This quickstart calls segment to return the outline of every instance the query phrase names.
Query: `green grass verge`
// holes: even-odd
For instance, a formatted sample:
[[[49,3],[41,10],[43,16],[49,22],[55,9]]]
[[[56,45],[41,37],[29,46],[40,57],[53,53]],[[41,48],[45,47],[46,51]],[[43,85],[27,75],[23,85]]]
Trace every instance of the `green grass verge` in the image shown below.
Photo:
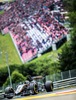
[[[9,53],[8,54],[8,59],[9,65],[14,64],[22,64],[17,52],[11,38],[9,34],[3,35],[0,33],[0,52],[3,52],[1,53],[0,54],[0,67],[2,67],[6,66],[6,57],[5,52]]]
[[[43,73],[46,73],[48,75],[49,74],[51,75],[51,77],[54,77],[52,76],[54,73],[57,73],[60,72],[60,70],[59,67],[61,66],[59,65],[58,53],[61,53],[62,50],[61,49],[64,45],[58,49],[54,51],[50,51],[48,53],[46,53],[41,56],[33,60],[31,62],[28,62],[29,64],[35,64],[36,67],[36,71],[39,72],[37,74],[39,74],[42,75]],[[43,70],[45,71],[43,72]],[[40,73],[40,72],[42,72]],[[33,67],[33,66],[32,67]],[[45,69],[45,70],[44,69]],[[47,72],[48,72],[48,73]]]
[[[4,10],[0,11],[0,15],[1,15],[5,12],[3,11]]]
[[[52,62],[50,63],[58,62],[58,53],[61,53],[61,49],[64,45],[63,44],[60,48],[54,51],[49,51],[49,52],[44,54],[36,59],[35,59],[30,62],[37,62],[42,60],[43,59],[48,59],[48,60]]]
[[[0,0],[0,2],[7,2],[8,1],[9,2],[14,0]]]

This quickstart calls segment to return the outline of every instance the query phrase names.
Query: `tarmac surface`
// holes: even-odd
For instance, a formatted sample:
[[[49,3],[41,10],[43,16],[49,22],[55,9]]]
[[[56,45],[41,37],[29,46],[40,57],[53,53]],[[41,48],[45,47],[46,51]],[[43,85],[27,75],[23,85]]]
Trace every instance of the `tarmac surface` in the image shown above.
[[[38,99],[30,99],[33,100],[76,100],[76,94],[71,94],[73,95],[64,95],[60,96],[50,97]],[[21,98],[21,100],[22,100],[22,99]],[[28,99],[27,98],[27,100],[28,100]]]
[[[76,88],[70,88],[68,89],[60,90],[47,93],[48,92],[44,93],[40,93],[37,95],[28,96],[22,97],[13,97],[15,98],[9,100],[13,100],[76,100]],[[3,99],[1,100],[8,100],[10,99],[5,99],[7,98]]]

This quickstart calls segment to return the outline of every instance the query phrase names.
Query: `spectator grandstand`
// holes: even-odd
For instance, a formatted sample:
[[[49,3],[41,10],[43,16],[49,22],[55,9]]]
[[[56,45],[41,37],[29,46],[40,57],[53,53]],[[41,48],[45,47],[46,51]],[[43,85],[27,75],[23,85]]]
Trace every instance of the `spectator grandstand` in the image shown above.
[[[32,59],[38,55],[38,54],[42,53],[46,50],[51,47],[52,43],[56,43],[57,42],[65,36],[68,32],[68,31],[63,25],[63,24],[65,20],[65,15],[64,17],[61,13],[63,10],[63,8],[61,0],[28,0],[14,0],[14,1],[9,3],[5,3],[4,8],[5,12],[1,15],[0,16],[0,29],[4,34],[9,33],[10,33],[11,36],[18,51],[21,59],[22,59],[23,62],[26,62]]]

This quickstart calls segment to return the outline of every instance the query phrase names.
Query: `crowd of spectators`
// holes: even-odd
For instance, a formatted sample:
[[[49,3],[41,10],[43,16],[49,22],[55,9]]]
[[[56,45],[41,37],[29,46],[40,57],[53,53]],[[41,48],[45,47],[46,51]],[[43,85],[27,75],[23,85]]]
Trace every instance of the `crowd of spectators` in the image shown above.
[[[37,56],[38,53],[41,53],[47,49],[53,44],[51,43],[55,43],[61,39],[65,35],[69,32],[68,31],[63,25],[63,24],[65,20],[65,15],[64,17],[61,13],[62,10],[63,12],[63,6],[61,0],[28,0],[14,0],[13,2],[7,3],[4,6],[4,10],[5,10],[4,14],[0,15],[0,30],[4,30],[7,26],[8,28],[8,30],[12,36],[16,44],[22,58],[24,62],[25,62],[36,56]]]
[[[2,11],[4,6],[4,3],[0,2],[0,11]]]

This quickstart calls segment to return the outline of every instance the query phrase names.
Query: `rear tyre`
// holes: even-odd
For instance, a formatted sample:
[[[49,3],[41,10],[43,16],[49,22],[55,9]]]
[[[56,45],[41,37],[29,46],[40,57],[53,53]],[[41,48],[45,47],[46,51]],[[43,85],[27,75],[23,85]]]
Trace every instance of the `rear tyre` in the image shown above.
[[[7,99],[12,99],[13,97],[14,96],[10,97],[7,97]]]
[[[38,87],[36,83],[34,86],[34,90],[33,88],[34,91],[34,94],[38,94]]]
[[[45,88],[47,92],[49,92],[53,91],[53,82],[51,81],[46,81],[45,84]]]

